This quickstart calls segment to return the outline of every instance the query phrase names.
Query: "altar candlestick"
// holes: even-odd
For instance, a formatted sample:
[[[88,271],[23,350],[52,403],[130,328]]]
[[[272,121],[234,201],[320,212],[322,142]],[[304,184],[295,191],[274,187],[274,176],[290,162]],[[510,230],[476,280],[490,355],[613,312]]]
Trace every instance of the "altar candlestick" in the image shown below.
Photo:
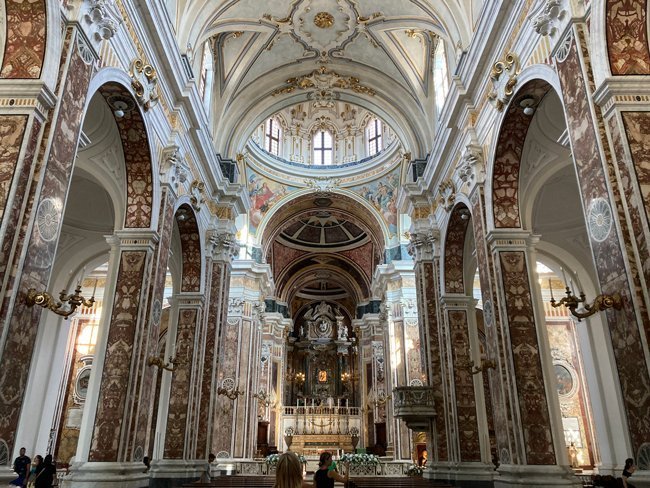
[[[549,281],[549,285],[551,297],[551,300],[554,301],[553,292],[551,281],[551,278],[549,278],[548,281]]]

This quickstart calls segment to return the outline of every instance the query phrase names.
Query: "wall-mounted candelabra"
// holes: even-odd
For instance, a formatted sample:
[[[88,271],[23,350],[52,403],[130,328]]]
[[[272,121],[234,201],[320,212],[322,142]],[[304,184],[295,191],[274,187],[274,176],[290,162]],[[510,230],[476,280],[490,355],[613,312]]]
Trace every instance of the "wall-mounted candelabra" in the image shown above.
[[[232,400],[236,400],[238,396],[243,396],[244,392],[240,391],[238,387],[237,388],[233,390],[229,390],[225,388],[219,387],[217,391],[217,394],[226,396],[228,399]]]
[[[299,372],[295,374],[294,379],[297,385],[300,386],[304,384],[306,379],[306,376],[304,372]]]
[[[90,299],[85,299],[81,293],[82,288],[81,283],[78,283],[74,293],[69,295],[65,289],[60,292],[58,301],[50,294],[45,290],[38,292],[35,288],[30,288],[27,293],[26,302],[29,307],[36,305],[49,310],[67,319],[70,316],[75,313],[79,306],[92,307],[95,302],[94,295],[96,290],[97,280],[95,280],[95,288]]]
[[[549,278],[549,285],[551,296],[550,302],[552,307],[557,308],[563,306],[569,309],[570,313],[577,318],[578,322],[599,312],[609,309],[621,310],[623,302],[619,292],[612,295],[604,294],[597,295],[592,304],[586,304],[586,295],[581,291],[579,297],[575,296],[571,287],[567,286],[565,292],[566,296],[557,301],[553,298],[553,290],[551,285],[551,281]],[[577,309],[582,305],[581,310]]]
[[[252,396],[257,399],[259,406],[263,407],[264,408],[268,407],[271,403],[270,395],[269,395],[262,389],[257,393]]]
[[[147,362],[148,366],[154,366],[164,370],[172,372],[174,371],[174,367],[178,364],[176,359],[170,355],[169,362],[165,362],[164,357],[154,356],[149,356]]]

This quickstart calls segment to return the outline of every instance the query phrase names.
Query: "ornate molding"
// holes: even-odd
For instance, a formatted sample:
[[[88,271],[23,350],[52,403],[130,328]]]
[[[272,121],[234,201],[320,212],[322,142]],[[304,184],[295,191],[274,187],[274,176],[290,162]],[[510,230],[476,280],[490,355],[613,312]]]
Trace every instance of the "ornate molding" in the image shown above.
[[[287,79],[284,86],[272,92],[272,96],[291,93],[297,90],[307,90],[312,92],[311,96],[316,97],[317,94],[321,98],[328,94],[333,95],[333,90],[350,90],[356,93],[372,96],[376,94],[375,90],[366,86],[361,84],[359,78],[343,76],[323,66],[304,75]]]
[[[432,260],[434,256],[434,248],[437,238],[432,231],[427,233],[412,233],[410,236],[410,242],[407,251],[409,255],[413,257],[415,261],[428,260]]]
[[[239,245],[235,237],[235,234],[227,232],[220,232],[217,230],[209,230],[207,234],[208,248],[213,260],[229,262],[239,255]]]
[[[553,36],[558,30],[558,25],[564,18],[566,14],[566,10],[562,8],[563,0],[547,0],[540,13],[533,18],[533,27],[537,33],[543,36]]]
[[[198,180],[194,180],[191,184],[189,192],[190,194],[190,202],[195,211],[201,211],[201,205],[206,202],[204,197],[205,193],[205,183]]]
[[[520,71],[520,62],[518,57],[515,53],[509,52],[503,59],[498,61],[494,64],[490,73],[490,78],[493,84],[493,88],[488,97],[494,104],[498,111],[502,111],[511,98],[518,80],[518,75]]]
[[[114,0],[89,0],[87,7],[87,11],[84,16],[86,20],[91,26],[94,31],[94,36],[96,41],[109,40],[116,34],[120,26],[123,22],[120,12]]]
[[[457,168],[456,173],[459,180],[469,185],[471,190],[475,184],[483,183],[485,179],[485,167],[483,151],[481,146],[476,144],[468,144],[465,148],[462,156]]]
[[[129,75],[132,81],[131,83],[139,102],[145,111],[147,111],[154,107],[159,102],[159,92],[157,84],[158,82],[157,73],[155,69],[152,65],[148,64],[141,58],[136,58],[131,63],[129,71]]]
[[[179,146],[171,145],[163,149],[162,158],[162,162],[160,166],[160,174],[161,182],[170,185],[174,190],[178,190],[181,184],[185,183],[189,174],[191,174],[190,169],[181,153]]]
[[[448,212],[452,209],[455,201],[456,195],[456,187],[454,183],[450,178],[439,185],[438,191],[440,195],[438,199],[440,205]]]

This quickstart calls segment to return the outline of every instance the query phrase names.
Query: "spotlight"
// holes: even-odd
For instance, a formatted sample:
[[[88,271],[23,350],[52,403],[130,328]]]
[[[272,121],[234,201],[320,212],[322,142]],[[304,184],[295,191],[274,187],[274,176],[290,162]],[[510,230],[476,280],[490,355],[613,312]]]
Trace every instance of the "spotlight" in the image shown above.
[[[536,98],[532,96],[528,95],[519,100],[519,106],[523,108],[523,113],[528,116],[532,116],[534,114],[537,102]]]
[[[115,117],[119,119],[123,118],[125,114],[125,110],[128,109],[128,104],[123,101],[118,100],[113,102],[114,113]]]

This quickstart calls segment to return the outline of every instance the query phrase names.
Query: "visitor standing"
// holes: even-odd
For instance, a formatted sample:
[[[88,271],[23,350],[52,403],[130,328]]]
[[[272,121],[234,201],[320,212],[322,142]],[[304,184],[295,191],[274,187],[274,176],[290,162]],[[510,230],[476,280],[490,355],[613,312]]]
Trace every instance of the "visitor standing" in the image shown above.
[[[302,465],[297,455],[291,452],[286,452],[279,456],[276,468],[276,479],[273,488],[312,488],[312,485],[303,479],[303,474]]]
[[[344,477],[339,474],[336,469],[336,464],[332,461],[332,456],[330,452],[322,452],[319,461],[319,468],[314,475],[315,488],[333,488],[336,481],[344,483],[347,483],[349,479],[349,473]]]
[[[26,450],[23,446],[19,452],[19,456],[14,460],[13,467],[14,472],[19,476],[9,484],[20,487],[25,486],[26,482],[27,474],[29,467],[31,463],[31,459],[26,455]]]

